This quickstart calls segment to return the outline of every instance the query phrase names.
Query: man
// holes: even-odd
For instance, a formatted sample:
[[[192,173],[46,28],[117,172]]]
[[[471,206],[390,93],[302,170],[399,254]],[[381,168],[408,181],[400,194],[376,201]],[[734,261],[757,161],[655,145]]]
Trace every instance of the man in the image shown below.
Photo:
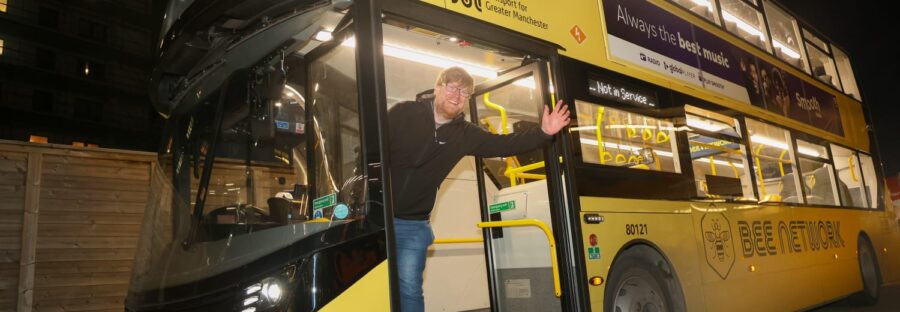
[[[399,103],[390,109],[389,114],[391,144],[390,149],[392,184],[395,208],[394,219],[397,260],[400,281],[401,305],[402,312],[416,312],[425,310],[422,289],[422,279],[427,249],[432,243],[434,238],[429,222],[429,217],[434,205],[438,187],[461,158],[467,155],[487,157],[509,156],[536,149],[547,142],[570,121],[568,108],[560,101],[552,113],[545,107],[540,128],[534,128],[508,135],[497,135],[486,132],[478,126],[465,120],[463,112],[473,91],[473,78],[461,67],[451,67],[442,71],[436,80],[434,90],[418,94],[416,100]]]

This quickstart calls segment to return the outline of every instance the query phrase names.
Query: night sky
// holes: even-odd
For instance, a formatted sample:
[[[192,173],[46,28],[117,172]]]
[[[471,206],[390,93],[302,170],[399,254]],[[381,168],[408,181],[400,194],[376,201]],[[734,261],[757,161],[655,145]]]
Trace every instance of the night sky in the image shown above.
[[[870,1],[783,0],[779,2],[842,48],[849,54],[862,92],[864,106],[869,109],[874,120],[875,130],[886,175],[897,176],[900,171],[900,107],[900,101],[895,100],[894,96],[900,88],[900,54],[897,49],[886,49],[900,41],[900,34],[897,29],[896,15],[881,2]]]

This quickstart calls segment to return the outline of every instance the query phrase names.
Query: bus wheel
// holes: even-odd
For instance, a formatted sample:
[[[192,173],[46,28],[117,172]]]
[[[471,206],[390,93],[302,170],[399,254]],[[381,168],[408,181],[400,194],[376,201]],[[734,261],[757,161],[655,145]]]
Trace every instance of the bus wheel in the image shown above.
[[[683,296],[678,282],[674,275],[670,264],[658,253],[648,246],[640,245],[628,249],[620,255],[611,269],[605,293],[604,311],[623,312],[638,311],[642,312],[685,311]]]
[[[851,296],[851,302],[858,305],[872,305],[877,302],[880,292],[879,288],[881,283],[879,271],[875,252],[869,240],[865,236],[860,236],[858,240],[858,257],[860,273],[863,286],[863,290]]]

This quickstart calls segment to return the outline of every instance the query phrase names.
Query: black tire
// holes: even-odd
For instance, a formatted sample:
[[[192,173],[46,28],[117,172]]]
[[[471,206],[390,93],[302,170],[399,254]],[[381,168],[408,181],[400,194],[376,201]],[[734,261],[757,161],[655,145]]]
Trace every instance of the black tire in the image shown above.
[[[682,290],[671,266],[658,252],[649,246],[637,245],[623,252],[615,261],[608,276],[608,282],[605,289],[604,311],[611,312],[629,312],[633,311],[648,312],[681,312],[686,310]]]
[[[857,305],[869,306],[875,304],[878,300],[880,293],[881,277],[877,260],[877,255],[868,239],[864,236],[860,236],[858,240],[858,262],[863,286],[863,290],[852,295],[849,299],[852,304]]]

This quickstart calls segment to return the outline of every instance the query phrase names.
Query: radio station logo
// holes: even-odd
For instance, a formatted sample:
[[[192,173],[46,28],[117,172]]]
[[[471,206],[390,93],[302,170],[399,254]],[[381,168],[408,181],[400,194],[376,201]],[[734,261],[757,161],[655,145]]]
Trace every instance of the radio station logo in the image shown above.
[[[724,214],[718,213],[706,214],[701,218],[701,227],[707,264],[724,280],[729,275],[735,260],[735,252],[731,237],[731,231],[730,224]]]

